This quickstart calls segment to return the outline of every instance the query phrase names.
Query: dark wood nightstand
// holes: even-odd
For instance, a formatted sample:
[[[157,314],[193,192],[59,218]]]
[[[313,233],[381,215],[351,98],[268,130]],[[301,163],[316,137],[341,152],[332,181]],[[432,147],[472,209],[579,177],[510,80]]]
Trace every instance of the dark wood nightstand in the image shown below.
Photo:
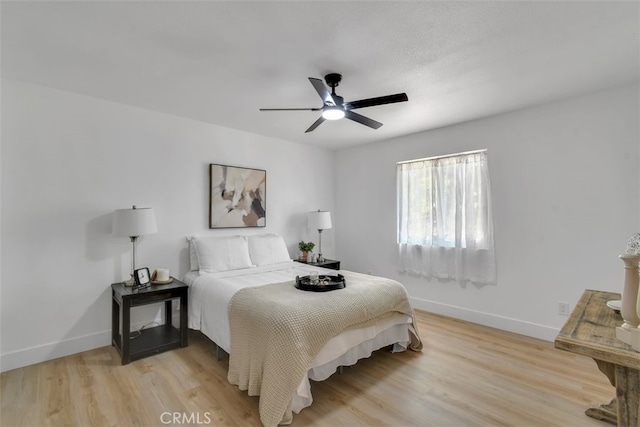
[[[297,259],[294,261],[298,262],[307,264],[307,265],[320,267],[337,270],[340,270],[340,261],[336,260],[326,259],[322,262],[309,263],[304,260]]]
[[[188,343],[188,286],[173,277],[173,283],[161,285],[152,285],[146,289],[135,290],[120,283],[112,284],[112,343],[118,351],[123,365],[127,364],[131,361],[179,347],[186,347]],[[130,324],[130,311],[132,307],[147,305],[161,302],[165,302],[165,325],[143,329],[137,337],[131,339]],[[172,302],[175,298],[180,300],[180,324],[179,329],[172,326]],[[122,333],[120,333],[120,320],[122,316]]]

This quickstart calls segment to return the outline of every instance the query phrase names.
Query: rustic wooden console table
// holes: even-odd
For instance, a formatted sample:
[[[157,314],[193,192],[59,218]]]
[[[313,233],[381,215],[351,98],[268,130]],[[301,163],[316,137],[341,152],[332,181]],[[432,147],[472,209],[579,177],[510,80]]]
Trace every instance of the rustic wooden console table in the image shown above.
[[[616,338],[615,327],[622,325],[622,317],[607,306],[607,301],[620,299],[620,294],[586,289],[571,315],[555,340],[556,348],[593,358],[601,372],[605,374],[616,389],[616,397],[610,403],[590,408],[585,412],[588,416],[625,427],[633,426],[640,427],[640,353],[633,350],[630,346]]]

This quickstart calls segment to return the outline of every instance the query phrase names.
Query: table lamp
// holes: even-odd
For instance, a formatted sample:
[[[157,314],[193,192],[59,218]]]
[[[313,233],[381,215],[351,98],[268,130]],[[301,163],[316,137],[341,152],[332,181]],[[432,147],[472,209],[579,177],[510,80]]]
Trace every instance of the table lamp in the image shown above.
[[[136,242],[139,236],[156,233],[157,229],[153,208],[138,208],[134,205],[131,209],[119,209],[114,211],[113,220],[113,234],[117,236],[126,236],[130,237],[132,244],[132,251],[131,278],[123,283],[127,286],[133,286],[135,283],[134,276],[134,271],[136,268]]]
[[[315,211],[309,212],[308,217],[308,227],[312,229],[317,229],[319,234],[319,245],[318,262],[322,262],[325,260],[322,255],[322,247],[321,238],[323,230],[332,228],[331,215],[329,211],[323,211],[319,210]]]

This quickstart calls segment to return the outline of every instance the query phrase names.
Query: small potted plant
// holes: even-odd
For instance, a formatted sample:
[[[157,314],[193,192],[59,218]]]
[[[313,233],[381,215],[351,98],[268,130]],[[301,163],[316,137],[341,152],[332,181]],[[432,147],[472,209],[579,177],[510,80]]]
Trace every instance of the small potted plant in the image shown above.
[[[311,252],[315,246],[316,245],[312,242],[308,242],[300,241],[299,244],[299,249],[302,253],[301,257],[299,258],[306,261],[308,257],[309,252]]]

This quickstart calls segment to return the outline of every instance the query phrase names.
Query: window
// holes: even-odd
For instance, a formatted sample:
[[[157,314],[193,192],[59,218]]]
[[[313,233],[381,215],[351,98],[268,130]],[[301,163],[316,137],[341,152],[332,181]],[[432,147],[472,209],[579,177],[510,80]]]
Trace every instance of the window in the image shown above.
[[[495,283],[496,274],[490,189],[486,150],[397,163],[397,239],[401,271],[431,277],[481,283]]]

